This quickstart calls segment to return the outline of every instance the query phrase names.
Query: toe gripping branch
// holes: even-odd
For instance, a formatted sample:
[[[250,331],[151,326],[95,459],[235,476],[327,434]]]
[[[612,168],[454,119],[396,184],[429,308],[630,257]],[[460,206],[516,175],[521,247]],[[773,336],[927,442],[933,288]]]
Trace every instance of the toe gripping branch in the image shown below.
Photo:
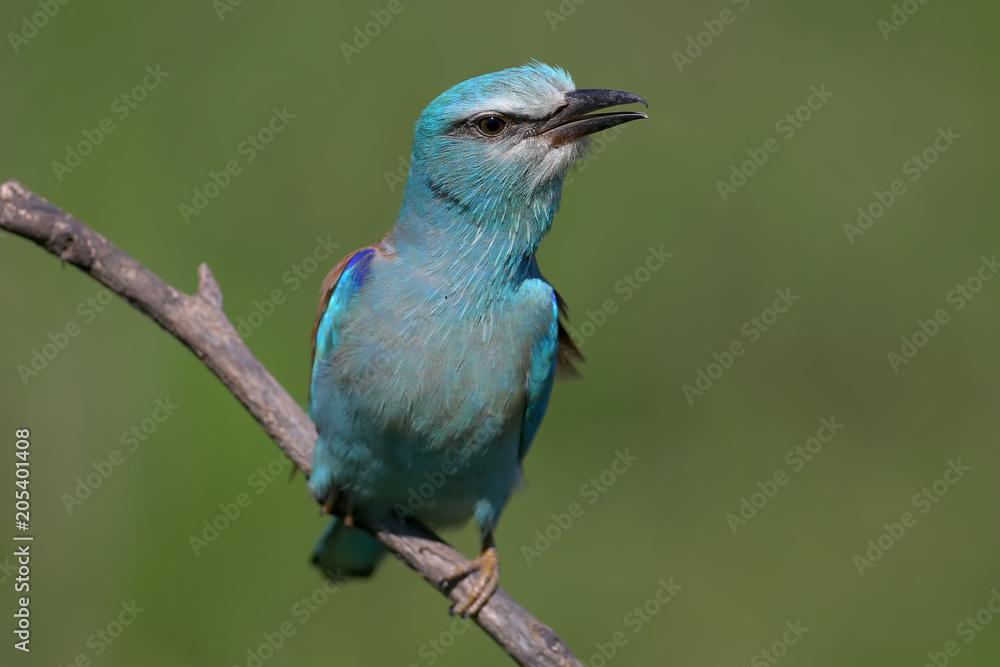
[[[484,536],[481,554],[476,558],[469,561],[457,568],[444,578],[442,585],[451,584],[446,588],[451,589],[461,580],[474,572],[478,573],[477,579],[468,596],[455,604],[450,613],[457,616],[467,617],[476,615],[488,601],[499,586],[499,577],[500,571],[498,555],[491,531]]]

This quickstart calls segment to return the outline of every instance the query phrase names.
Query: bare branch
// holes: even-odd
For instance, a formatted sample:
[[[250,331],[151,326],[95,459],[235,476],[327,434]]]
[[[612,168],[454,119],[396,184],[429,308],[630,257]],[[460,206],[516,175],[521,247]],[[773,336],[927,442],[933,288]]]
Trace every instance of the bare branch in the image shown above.
[[[0,185],[0,227],[37,243],[62,260],[76,266],[118,294],[191,349],[247,409],[292,461],[308,476],[317,436],[315,426],[298,404],[251,353],[222,310],[222,292],[210,269],[204,263],[198,268],[199,290],[192,296],[179,291],[89,227],[12,180]],[[581,665],[564,642],[547,626],[536,619],[501,589],[496,592],[474,621],[520,665],[572,667]],[[466,559],[461,554],[424,527],[392,520],[369,528],[392,553],[454,602],[467,595],[472,583],[468,578],[449,591],[439,582]]]

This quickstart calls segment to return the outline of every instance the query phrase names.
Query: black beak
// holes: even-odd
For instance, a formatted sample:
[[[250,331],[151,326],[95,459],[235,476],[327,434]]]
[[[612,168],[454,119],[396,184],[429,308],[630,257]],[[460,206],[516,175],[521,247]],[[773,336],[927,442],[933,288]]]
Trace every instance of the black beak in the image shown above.
[[[578,89],[566,93],[566,104],[542,125],[538,133],[548,139],[552,147],[558,147],[594,133],[634,120],[647,118],[647,114],[640,112],[620,112],[602,113],[586,115],[591,112],[625,104],[640,103],[649,108],[645,100],[637,95],[624,91],[601,89]]]

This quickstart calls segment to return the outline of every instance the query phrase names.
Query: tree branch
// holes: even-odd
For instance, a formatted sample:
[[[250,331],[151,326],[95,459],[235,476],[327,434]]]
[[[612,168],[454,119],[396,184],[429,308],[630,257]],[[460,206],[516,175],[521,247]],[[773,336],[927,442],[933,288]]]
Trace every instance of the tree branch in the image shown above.
[[[76,266],[118,294],[193,351],[247,409],[292,461],[308,476],[317,436],[314,425],[296,402],[251,353],[222,310],[222,292],[207,264],[198,266],[199,290],[192,296],[179,291],[89,227],[12,180],[0,185],[0,227],[35,242],[64,261]],[[475,622],[521,665],[561,667],[581,667],[567,646],[548,626],[537,620],[502,590],[498,590],[475,618]],[[440,584],[447,574],[466,561],[462,555],[424,527],[394,519],[367,527],[392,553],[454,602],[467,595],[473,583],[467,578],[451,589]]]

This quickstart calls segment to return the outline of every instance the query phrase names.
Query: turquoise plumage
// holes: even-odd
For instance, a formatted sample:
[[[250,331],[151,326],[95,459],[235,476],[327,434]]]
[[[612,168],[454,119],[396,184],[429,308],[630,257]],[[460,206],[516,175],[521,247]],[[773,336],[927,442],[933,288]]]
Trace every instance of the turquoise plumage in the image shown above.
[[[309,412],[319,432],[309,489],[328,511],[338,512],[317,546],[313,561],[331,577],[370,575],[385,550],[365,531],[351,527],[355,515],[371,523],[394,513],[436,527],[455,526],[474,518],[483,533],[483,552],[451,578],[479,572],[472,594],[455,607],[456,614],[477,614],[497,586],[499,566],[492,533],[520,477],[520,467],[545,414],[557,369],[572,371],[572,360],[581,358],[560,323],[561,300],[538,270],[535,254],[557,211],[564,173],[585,154],[587,134],[646,116],[636,111],[586,115],[610,106],[643,101],[637,95],[611,90],[577,90],[565,71],[536,63],[472,79],[450,89],[426,108],[416,126],[410,171],[398,220],[386,238],[345,258],[327,277],[316,323]]]

